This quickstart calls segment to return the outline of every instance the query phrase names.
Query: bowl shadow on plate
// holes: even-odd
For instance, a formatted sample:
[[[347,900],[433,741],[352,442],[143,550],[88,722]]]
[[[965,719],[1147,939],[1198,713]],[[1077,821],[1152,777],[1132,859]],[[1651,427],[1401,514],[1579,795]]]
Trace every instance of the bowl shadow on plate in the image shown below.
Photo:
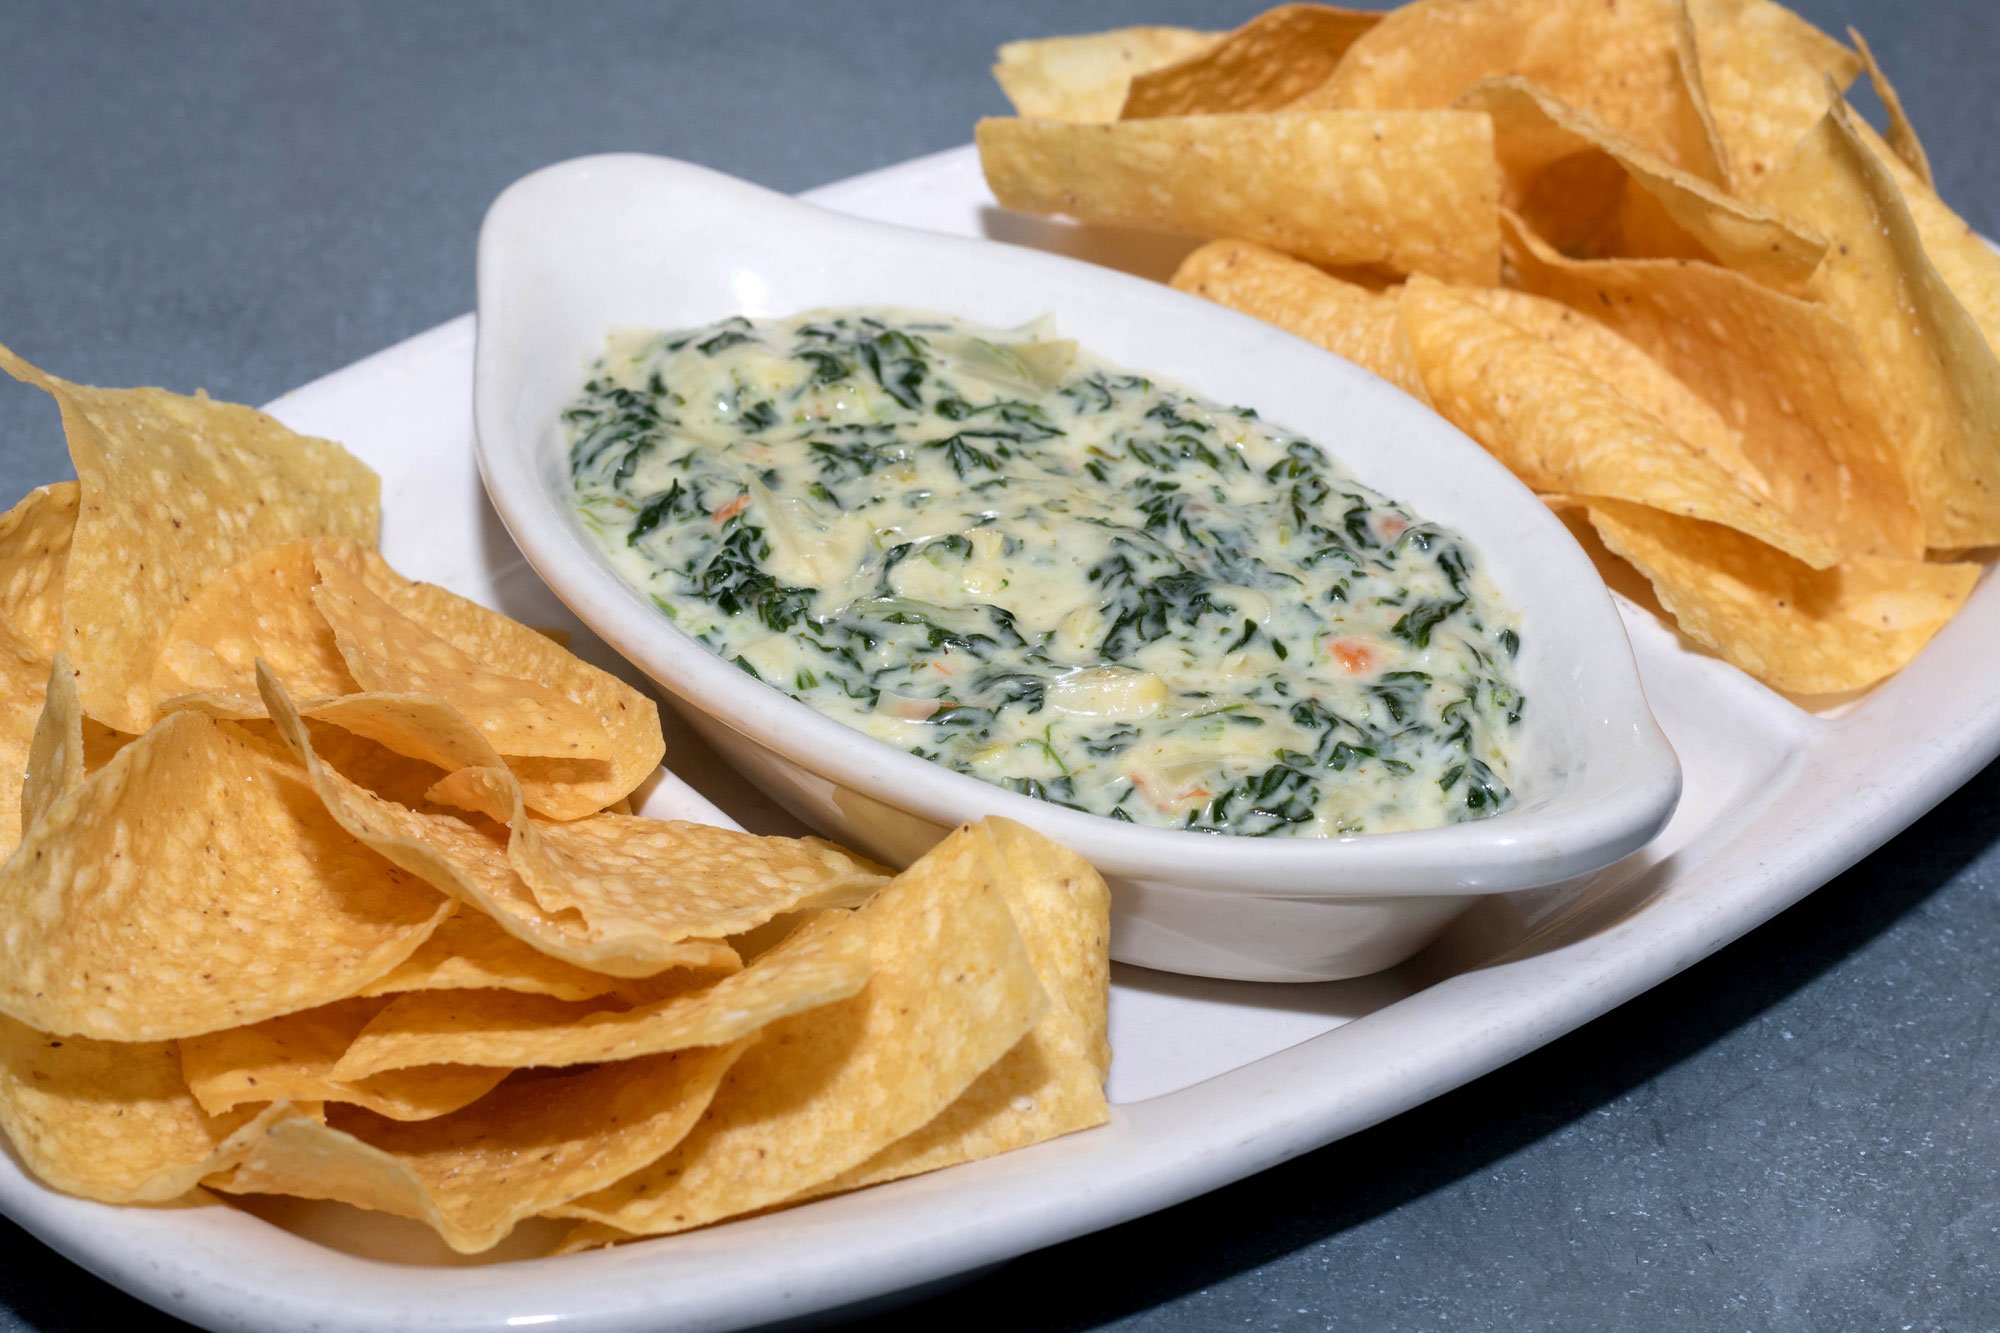
[[[1760,1017],[1874,943],[1946,885],[2000,837],[2000,763],[1967,784],[1898,839],[1749,935],[1608,1014],[1491,1074],[1348,1138],[1188,1203],[1015,1260],[1004,1273],[867,1325],[887,1333],[950,1327],[965,1333],[1030,1327],[1059,1331],[1095,1328],[1255,1272],[1300,1251],[1332,1241],[1323,1262],[1340,1272],[1339,1236],[1477,1174],[1608,1106]],[[1910,852],[1920,846],[1930,852],[1913,863]]]
[[[359,1258],[392,1265],[422,1267],[482,1267],[543,1257],[576,1225],[566,1220],[527,1218],[494,1248],[477,1254],[462,1254],[450,1248],[429,1226],[417,1221],[329,1201],[316,1201],[288,1196],[234,1195],[230,1201],[244,1211],[301,1238]]]
[[[1275,982],[1232,980],[1173,973],[1114,961],[1111,974],[1114,985],[1122,991],[1139,992],[1233,1007],[1318,1015],[1348,1021],[1364,1017],[1409,996],[1422,987],[1412,983],[1401,967],[1349,979],[1311,982]]]
[[[996,206],[985,206],[979,213],[980,232],[988,239],[1065,256],[1163,283],[1169,280],[1182,260],[1204,242],[1201,238],[1114,227],[1088,225],[1009,212]]]
[[[1563,949],[1611,928],[1641,912],[1676,880],[1680,856],[1674,853],[1649,862],[1643,850],[1619,864],[1580,881],[1482,898],[1448,925],[1435,940],[1396,969],[1412,994],[1456,975]]]

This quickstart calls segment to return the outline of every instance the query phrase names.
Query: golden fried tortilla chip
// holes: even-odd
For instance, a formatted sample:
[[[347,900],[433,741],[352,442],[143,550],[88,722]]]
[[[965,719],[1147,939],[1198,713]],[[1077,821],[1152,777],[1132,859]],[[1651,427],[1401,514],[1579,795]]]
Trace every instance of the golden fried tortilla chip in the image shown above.
[[[1387,13],[1381,23],[1355,41],[1332,78],[1297,105],[1352,109],[1448,107],[1474,84],[1493,77],[1521,75],[1689,175],[1718,184],[1724,182],[1720,156],[1701,107],[1699,87],[1691,85],[1680,59],[1682,15],[1677,0],[1418,0]]]
[[[1161,68],[1135,74],[1118,117],[1125,119],[1277,110],[1317,87],[1330,76],[1353,41],[1380,21],[1380,13],[1316,4],[1287,4],[1265,11],[1202,52]]]
[[[626,977],[649,976],[674,967],[733,970],[737,958],[727,946],[713,941],[668,940],[644,926],[613,932],[599,930],[575,912],[551,913],[542,908],[507,859],[503,829],[497,839],[464,820],[377,795],[319,759],[313,738],[277,679],[260,669],[259,685],[270,718],[284,742],[305,766],[305,776],[324,808],[343,829],[395,865],[488,916],[509,933],[539,951],[588,970]]]
[[[1490,285],[1497,281],[1496,172],[1490,118],[1478,113],[1437,110],[1360,112],[1317,111],[1158,118],[1097,125],[990,119],[979,122],[977,138],[987,181],[1003,206],[1030,213],[1067,215],[1088,222],[1207,237],[1236,237],[1265,244],[1302,259],[1329,265],[1377,264],[1400,272],[1421,271],[1452,281]]]
[[[628,918],[645,921],[662,936],[712,938],[744,932],[781,913],[833,906],[856,907],[891,878],[887,871],[821,839],[766,837],[689,822],[603,814],[566,822],[519,819],[509,856],[540,902],[551,911],[574,909],[595,922]]]
[[[1255,317],[1308,340],[1368,370],[1423,401],[1428,401],[1405,335],[1397,294],[1372,292],[1268,248],[1246,241],[1220,240],[1199,247],[1184,260],[1171,281],[1175,287]]]
[[[1849,123],[1893,177],[1915,224],[1925,253],[1944,281],[1978,325],[1989,346],[2000,352],[2000,256],[1983,238],[1922,181],[1866,121],[1854,116]]]
[[[0,1125],[25,1165],[41,1180],[69,1194],[111,1203],[156,1203],[174,1199],[195,1187],[202,1177],[237,1163],[268,1126],[309,1113],[285,1103],[218,1116],[206,1115],[183,1083],[179,1059],[172,1042],[109,1042],[47,1035],[0,1016]]]
[[[1117,119],[1133,76],[1196,55],[1217,40],[1214,34],[1176,27],[1128,27],[1106,32],[1011,42],[1001,46],[992,73],[1019,115],[1039,119],[1106,122]]]
[[[332,1066],[387,1000],[350,999],[238,1028],[183,1039],[178,1043],[183,1075],[190,1091],[206,1113],[219,1116],[241,1105],[275,1101],[331,1102],[357,1105],[392,1120],[422,1120],[457,1111],[493,1090],[507,1071],[453,1066],[401,1069],[358,1080],[335,1079]]]
[[[41,711],[27,752],[25,774],[20,797],[20,823],[23,831],[38,823],[58,799],[84,784],[86,769],[83,719],[74,670],[64,655],[58,653],[52,662]]]
[[[467,766],[501,766],[505,764],[480,729],[449,703],[433,695],[362,692],[339,697],[307,700],[299,711],[318,722],[329,724],[446,772]]]
[[[1663,422],[1553,346],[1491,313],[1466,293],[1429,280],[1413,279],[1403,290],[1402,307],[1414,355],[1437,411],[1480,443],[1534,490],[1627,500],[1746,531],[1824,568],[1838,555],[1816,532],[1792,520],[1753,488],[1673,433]]]
[[[504,769],[464,769],[432,789],[439,799],[461,802],[510,824],[509,858],[541,905],[550,912],[577,911],[600,929],[642,928],[665,939],[724,936],[747,931],[782,913],[828,907],[856,907],[890,879],[890,872],[821,839],[765,837],[696,823],[607,814],[562,823],[528,817]],[[482,795],[451,795],[477,789]]]
[[[447,920],[403,963],[362,990],[364,997],[416,991],[471,990],[503,990],[576,1001],[624,993],[624,980],[585,969],[544,954],[506,932],[482,911],[460,911]]]
[[[340,655],[356,681],[372,692],[426,695],[443,699],[476,726],[482,736],[500,753],[579,760],[606,759],[611,752],[609,736],[590,709],[557,690],[539,682],[510,675],[465,652],[384,601],[344,560],[319,562],[319,580],[312,599],[332,630]]]
[[[541,760],[503,759],[476,727],[446,701],[430,695],[363,692],[294,701],[297,712],[308,721],[316,748],[338,771],[380,795],[412,805],[421,804],[430,789],[455,770],[536,766]],[[260,719],[268,716],[261,696],[229,692],[184,695],[163,701],[162,708],[187,709],[225,718]],[[552,794],[556,803],[572,803],[576,796],[562,784],[541,779],[519,782],[526,802],[533,807]],[[511,807],[503,801],[494,816],[504,822]]]
[[[1109,968],[1110,892],[1101,875],[1077,854],[1014,821],[993,817],[974,827],[992,872],[999,875],[1018,929],[1054,1002],[1077,1017],[1099,1083],[1109,1076],[1112,1054],[1109,1036]]]
[[[1769,484],[1745,452],[1742,432],[1731,426],[1719,411],[1654,359],[1618,333],[1560,302],[1519,290],[1496,288],[1466,292],[1469,299],[1526,333],[1531,333],[1572,361],[1592,369],[1598,377],[1657,418],[1680,439],[1758,493],[1769,493]]]
[[[512,992],[414,992],[394,999],[353,1041],[334,1069],[339,1077],[353,1079],[412,1066],[450,1064],[502,1067],[555,1067],[618,1060],[736,1041],[788,1016],[853,996],[871,976],[868,932],[852,913],[836,909],[820,913],[746,968],[709,985],[687,987],[633,1008],[575,1004]]]
[[[0,624],[47,657],[60,648],[61,592],[79,504],[79,488],[76,482],[62,482],[33,489],[0,519]]]
[[[857,906],[889,879],[889,871],[822,840],[769,838],[694,823],[605,814],[567,822],[534,820],[524,810],[520,788],[506,769],[466,768],[439,782],[428,794],[435,801],[475,811],[510,826],[507,856],[542,908],[551,913],[575,913],[599,935],[640,934],[665,940],[718,937],[746,932],[780,914],[820,908]]]
[[[1753,195],[1760,181],[1783,161],[1826,112],[1831,99],[1827,79],[1844,91],[1861,70],[1862,60],[1842,44],[1774,0],[1687,0],[1699,61],[1700,79],[1729,170],[1731,186],[1739,196]]]
[[[1905,666],[1962,606],[1978,579],[1980,566],[1857,557],[1831,570],[1812,570],[1777,551],[1729,529],[1616,502],[1588,502],[1588,517],[1607,547],[1639,568],[1686,634],[1776,689],[1801,694],[1835,693],[1869,686]]]
[[[1923,551],[1923,527],[1903,477],[1890,407],[1865,363],[1869,350],[1835,312],[1709,265],[1637,260],[1571,262],[1541,243],[1518,219],[1504,218],[1510,270],[1517,284],[1605,323],[1648,354],[1724,416],[1778,505],[1848,553],[1912,559]]]
[[[1907,115],[1899,95],[1878,63],[1871,48],[1858,30],[1850,25],[1847,35],[1864,62],[1873,87],[1884,107],[1888,122],[1887,140],[1897,158],[1926,188],[1936,188],[1927,153]]]
[[[659,1161],[606,1188],[549,1211],[631,1235],[679,1231],[788,1200],[856,1166],[931,1121],[1034,1027],[1049,1003],[999,884],[967,832],[959,831],[906,871],[859,911],[875,961],[874,977],[857,996],[776,1022],[727,1077],[707,1113],[685,1140]]]
[[[379,481],[373,472],[335,444],[298,435],[251,408],[149,388],[118,390],[76,385],[44,373],[0,347],[0,369],[47,392],[58,401],[80,487],[79,509],[63,582],[61,645],[80,671],[80,693],[88,714],[123,731],[142,732],[152,719],[151,676],[155,655],[172,617],[213,575],[268,546],[325,533],[372,542],[378,526]]]
[[[295,541],[267,548],[216,574],[177,614],[163,639],[152,670],[154,702],[169,708],[178,696],[200,693],[233,703],[204,710],[249,718],[263,715],[255,684],[255,662],[262,657],[292,692],[307,696],[345,695],[359,689],[340,654],[333,631],[314,603],[312,592],[317,579],[311,542]]]
[[[613,746],[593,703],[580,703],[541,682],[474,672],[450,642],[432,651],[456,662],[467,674],[442,678],[445,688],[469,687],[474,696],[456,695],[456,704],[479,706],[478,689],[497,690],[504,709],[526,720],[531,739],[509,733],[490,738],[449,700],[434,694],[361,691],[340,653],[339,640],[314,601],[318,558],[333,564],[338,578],[381,613],[380,595],[407,586],[392,574],[369,579],[380,559],[327,544],[292,543],[260,553],[211,583],[179,617],[155,667],[154,690],[163,709],[193,709],[218,717],[248,719],[266,716],[255,685],[254,662],[265,659],[308,717],[327,721],[446,771],[468,766],[514,763],[527,774],[526,798],[538,810],[550,805],[581,813],[595,808],[603,792],[580,793],[556,771],[574,764],[542,757],[501,758],[494,739],[553,750],[589,737],[601,755],[581,761],[594,774],[614,775],[611,759],[620,758],[623,778],[646,751],[643,740],[629,734]],[[357,650],[379,667],[376,679],[409,677],[410,671],[381,667],[382,651]],[[563,726],[574,727],[577,735],[557,739]]]
[[[329,1199],[426,1221],[458,1252],[477,1253],[501,1241],[518,1222],[643,1167],[677,1144],[703,1113],[723,1076],[750,1043],[746,1042],[513,1081],[462,1112],[419,1123],[400,1124],[359,1112],[337,1110],[329,1126],[294,1119],[272,1126],[256,1139],[240,1166],[206,1183],[231,1193],[275,1193]]]
[[[1811,288],[1853,330],[1895,423],[1891,435],[1933,548],[1961,548],[2000,543],[2000,359],[1925,253],[1914,219],[1888,168],[1858,135],[1844,103],[1837,104],[1761,187],[1761,198],[1824,233],[1834,243]]]
[[[438,769],[430,763],[407,756],[335,724],[305,718],[304,725],[318,759],[353,782],[381,797],[417,808],[424,806],[424,794],[437,779]],[[271,745],[290,748],[276,723],[266,717],[237,723],[244,729],[259,736]],[[379,696],[344,696],[342,702]]]
[[[1108,1036],[1109,890],[1101,876],[1081,858],[1019,824],[994,817],[970,830],[989,874],[1000,884],[1051,1004],[1035,1028],[931,1122],[861,1164],[808,1192],[815,1196],[883,1182],[997,1154],[1106,1122],[1110,1112],[1102,1089],[1112,1059]]]
[[[0,972],[0,1011],[43,1031],[123,1041],[163,1040],[238,1026],[349,996],[403,961],[454,908],[451,901],[354,841],[328,816],[297,766],[232,725],[178,712],[120,751],[80,787],[57,800],[0,871],[0,926],[10,943],[10,965]]]
[[[323,565],[338,555],[376,594],[409,619],[423,625],[465,655],[503,675],[534,682],[560,693],[592,713],[609,738],[608,758],[601,760],[509,755],[508,764],[522,784],[530,807],[553,818],[570,819],[605,809],[633,791],[657,769],[665,750],[657,706],[648,696],[618,678],[581,660],[556,642],[500,614],[436,586],[403,579],[369,548],[322,542],[319,553]]]
[[[51,665],[35,648],[20,639],[4,625],[0,625],[0,858],[12,852],[21,839],[24,822],[24,802],[35,781],[30,771],[30,753],[36,742]]]
[[[1466,91],[1454,105],[1491,115],[1504,184],[1503,202],[1570,257],[1688,257],[1709,259],[1774,287],[1796,291],[1812,276],[1826,247],[1823,239],[1794,227],[1776,212],[1729,197],[1716,186],[1679,169],[1521,77],[1482,81]],[[1595,200],[1571,188],[1568,174],[1555,179],[1560,188],[1544,190],[1549,168],[1561,162],[1573,173],[1579,157],[1601,156],[1615,162],[1623,184],[1611,199]]]

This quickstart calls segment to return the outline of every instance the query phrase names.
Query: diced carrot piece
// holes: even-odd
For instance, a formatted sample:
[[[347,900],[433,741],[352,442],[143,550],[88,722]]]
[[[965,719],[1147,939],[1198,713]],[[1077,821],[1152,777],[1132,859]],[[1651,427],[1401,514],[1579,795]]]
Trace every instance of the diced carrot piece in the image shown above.
[[[1360,640],[1342,638],[1333,640],[1328,647],[1331,654],[1350,674],[1360,674],[1372,669],[1374,665],[1374,653],[1369,644]]]

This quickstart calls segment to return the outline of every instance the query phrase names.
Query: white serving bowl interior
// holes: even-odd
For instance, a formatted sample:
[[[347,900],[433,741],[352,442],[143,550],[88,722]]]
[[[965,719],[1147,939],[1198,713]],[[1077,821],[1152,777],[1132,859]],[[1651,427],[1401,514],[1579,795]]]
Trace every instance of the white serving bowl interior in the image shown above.
[[[805,822],[893,865],[912,861],[957,823],[1000,814],[1033,826],[1084,854],[1114,884],[1113,956],[1124,962],[1202,975],[1265,980],[1316,980],[1364,974],[1402,961],[1479,895],[1536,887],[1593,873],[1639,848],[1663,827],[1680,794],[1680,766],[1648,710],[1621,622],[1591,563],[1547,509],[1479,446],[1411,398],[1337,357],[1256,321],[1154,283],[1037,251],[854,220],[689,164],[635,154],[563,162],[519,180],[491,206],[479,239],[475,413],[479,464],[495,508],[534,569],[586,624],[657,682],[716,751]],[[1107,359],[1257,412],[1327,447],[1358,479],[1469,537],[1522,622],[1521,685],[1527,699],[1513,807],[1497,817],[1430,830],[1345,839],[1243,838],[1144,828],[1056,807],[944,769],[826,718],[730,665],[679,630],[607,566],[574,516],[560,416],[613,329],[690,327],[735,314],[763,317],[851,305],[907,305],[1006,328],[1052,313],[1060,332]]]

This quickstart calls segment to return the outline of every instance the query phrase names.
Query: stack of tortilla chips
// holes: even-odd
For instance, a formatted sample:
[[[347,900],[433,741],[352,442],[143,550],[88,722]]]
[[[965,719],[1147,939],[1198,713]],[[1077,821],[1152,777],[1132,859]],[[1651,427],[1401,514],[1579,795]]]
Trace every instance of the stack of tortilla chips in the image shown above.
[[[1685,634],[1779,690],[1811,695],[1863,688],[1905,665],[1965,601],[1979,572],[1964,553],[2000,540],[2000,261],[1937,196],[1919,139],[1858,33],[1847,46],[1770,0],[1421,0],[1386,13],[1289,4],[1224,35],[1149,28],[1009,45],[995,71],[1023,118],[983,122],[978,138],[989,184],[1007,207],[1217,239],[1186,256],[1174,285],[1274,323],[1357,362],[1434,406],[1646,578]],[[1844,92],[1865,68],[1889,114],[1881,135],[1847,105]]]
[[[570,1248],[672,1231],[1006,1150],[1105,1120],[1108,893],[1087,864],[1004,820],[960,830],[898,877],[823,841],[773,838],[631,815],[624,798],[657,768],[664,748],[654,703],[541,634],[434,586],[404,580],[376,553],[378,479],[337,445],[298,436],[255,410],[152,390],[99,390],[49,377],[0,348],[0,366],[58,400],[79,480],[34,490],[0,521],[0,749],[12,778],[0,787],[0,1125],[29,1169],[56,1188],[107,1202],[162,1202],[197,1188],[330,1199],[423,1220],[459,1251],[486,1250],[527,1217],[576,1218]]]

